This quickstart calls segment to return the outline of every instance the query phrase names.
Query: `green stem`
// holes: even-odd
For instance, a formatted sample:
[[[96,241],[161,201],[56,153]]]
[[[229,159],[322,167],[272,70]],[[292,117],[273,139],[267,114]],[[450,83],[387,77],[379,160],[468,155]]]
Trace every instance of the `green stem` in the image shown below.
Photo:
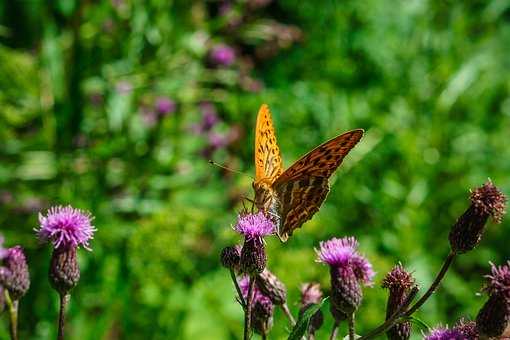
[[[251,319],[252,303],[254,294],[255,278],[254,276],[250,276],[249,287],[247,298],[245,313],[244,332],[244,340],[249,340],[251,337]]]
[[[11,300],[9,293],[7,289],[4,290],[5,299],[9,309],[10,323],[10,334],[11,340],[18,340],[18,331],[17,333],[18,327],[18,300]]]
[[[335,340],[337,336],[338,331],[339,323],[335,321],[331,334],[329,338],[329,340]]]
[[[349,340],[355,340],[355,315],[356,314],[352,313],[349,318],[348,322],[349,332]]]
[[[235,273],[231,268],[230,271],[231,278],[235,287],[239,298],[239,302],[240,302],[244,311],[246,308],[246,303],[244,299],[243,295],[239,286],[237,280]]]
[[[281,306],[281,307],[284,312],[284,313],[287,317],[291,326],[293,326],[295,325],[295,321],[288,307],[287,303],[283,303]]]

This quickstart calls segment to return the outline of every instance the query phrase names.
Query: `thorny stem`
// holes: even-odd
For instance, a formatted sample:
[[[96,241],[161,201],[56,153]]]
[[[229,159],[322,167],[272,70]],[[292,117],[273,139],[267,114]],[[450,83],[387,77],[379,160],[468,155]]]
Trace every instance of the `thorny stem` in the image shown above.
[[[349,333],[349,340],[355,340],[355,315],[353,312],[349,317],[348,321]]]
[[[18,300],[11,300],[9,293],[7,289],[6,290],[5,288],[4,293],[9,310],[10,322],[10,336],[12,340],[18,340],[17,328],[18,314]]]
[[[254,276],[250,276],[249,287],[247,298],[245,313],[244,334],[244,340],[249,340],[251,337],[251,316],[252,304],[254,292],[255,278]]]
[[[339,324],[337,321],[335,321],[331,334],[329,338],[329,340],[335,340],[337,336]]]
[[[65,309],[68,303],[70,298],[70,294],[62,294],[61,292],[60,297],[60,307],[59,314],[58,335],[58,340],[63,340],[64,338],[64,334],[65,314]]]
[[[230,269],[230,273],[232,281],[235,287],[239,298],[239,302],[240,302],[244,311],[246,308],[246,303],[244,299],[243,295],[239,286],[236,278],[235,273],[232,269]]]
[[[284,313],[287,317],[291,326],[293,326],[295,325],[295,321],[288,307],[287,303],[283,303],[281,306],[282,309]]]
[[[401,318],[409,317],[420,308],[435,291],[444,277],[455,257],[457,253],[450,252],[446,258],[439,272],[431,285],[427,291],[411,308],[407,309],[417,292],[418,291],[416,287],[414,289],[409,295],[404,304],[399,307],[395,313],[382,324],[368,333],[369,334],[357,339],[360,340],[366,340],[374,338],[391,328]]]

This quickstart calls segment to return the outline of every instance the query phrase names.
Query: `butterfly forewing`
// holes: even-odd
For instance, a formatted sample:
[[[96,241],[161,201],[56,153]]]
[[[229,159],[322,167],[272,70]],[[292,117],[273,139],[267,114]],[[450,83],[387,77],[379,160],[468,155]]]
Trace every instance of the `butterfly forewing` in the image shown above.
[[[255,149],[256,182],[262,179],[271,179],[271,183],[280,176],[283,170],[282,162],[279,148],[277,144],[270,110],[267,105],[263,104],[259,110],[257,118],[256,128]]]
[[[357,129],[345,133],[324,143],[302,157],[281,175],[276,180],[272,186],[277,194],[281,214],[278,233],[280,237],[283,241],[287,240],[294,230],[300,227],[306,221],[310,219],[319,209],[326,197],[329,191],[328,179],[339,166],[342,162],[344,158],[349,152],[359,141],[363,135],[363,129]]]

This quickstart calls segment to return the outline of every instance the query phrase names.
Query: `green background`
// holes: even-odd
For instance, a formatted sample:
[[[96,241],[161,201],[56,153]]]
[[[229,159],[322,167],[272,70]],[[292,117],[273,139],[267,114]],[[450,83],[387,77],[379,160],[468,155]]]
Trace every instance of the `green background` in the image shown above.
[[[257,109],[265,101],[272,109],[278,138],[286,166],[323,141],[352,128],[365,128],[366,135],[331,181],[332,190],[321,211],[284,245],[272,237],[267,243],[269,266],[287,285],[291,309],[297,313],[300,283],[319,280],[328,289],[328,268],[315,262],[314,246],[328,237],[354,235],[377,272],[375,288],[366,288],[364,301],[357,315],[357,332],[362,334],[383,320],[386,294],[379,286],[384,274],[399,260],[412,271],[423,288],[431,282],[448,250],[448,228],[467,207],[469,189],[483,184],[489,176],[504,192],[510,193],[510,4],[503,0],[458,2],[405,0],[337,1],[241,1],[228,4],[212,1],[115,0],[98,2],[61,0],[57,1],[4,1],[0,6],[0,227],[8,246],[22,244],[27,251],[32,283],[28,294],[21,300],[20,329],[22,339],[54,339],[58,301],[46,278],[51,248],[36,241],[37,213],[55,204],[69,204],[93,212],[97,229],[91,252],[79,250],[82,279],[73,294],[68,314],[68,339],[239,339],[242,332],[242,311],[236,303],[227,271],[219,266],[218,255],[222,247],[241,240],[231,229],[243,196],[253,197],[250,176],[228,173],[207,163],[208,157],[253,176],[253,134]],[[486,297],[477,295],[491,261],[502,263],[509,258],[509,224],[490,225],[479,248],[457,259],[440,289],[418,313],[427,324],[452,324],[460,317],[474,318]],[[211,47],[221,43],[236,48],[236,61],[228,67],[213,66],[208,56]],[[193,128],[202,121],[202,102],[212,102],[221,120],[210,132],[195,133]],[[175,112],[151,121],[155,101],[161,96],[170,98],[178,104]],[[283,339],[288,332],[282,313],[278,309],[270,339]],[[211,153],[210,140],[216,135],[229,142]],[[326,338],[332,324],[329,314],[318,338]],[[3,314],[0,337],[7,337],[7,317]]]

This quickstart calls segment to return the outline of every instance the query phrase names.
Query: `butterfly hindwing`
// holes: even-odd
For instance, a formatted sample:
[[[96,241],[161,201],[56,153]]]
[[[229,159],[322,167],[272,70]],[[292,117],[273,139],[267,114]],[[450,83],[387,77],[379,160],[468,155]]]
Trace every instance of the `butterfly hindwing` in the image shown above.
[[[263,104],[259,110],[257,117],[255,143],[255,155],[256,177],[256,181],[266,178],[271,179],[271,183],[282,174],[283,168],[280,151],[276,141],[276,137],[274,129],[270,110],[266,104]]]
[[[329,191],[328,177],[307,176],[293,181],[280,182],[276,185],[275,190],[279,198],[280,206],[280,220],[278,234],[281,240],[285,242],[295,229],[299,228],[303,223],[310,219],[319,209],[326,197]]]
[[[291,235],[294,230],[300,227],[306,221],[310,219],[319,209],[322,203],[325,199],[329,190],[329,186],[328,182],[329,178],[340,165],[345,157],[349,152],[359,141],[363,134],[363,129],[357,129],[345,133],[324,143],[302,157],[296,162],[279,177],[274,181],[273,188],[277,194],[280,210],[280,227],[278,231],[279,237],[284,241]]]

